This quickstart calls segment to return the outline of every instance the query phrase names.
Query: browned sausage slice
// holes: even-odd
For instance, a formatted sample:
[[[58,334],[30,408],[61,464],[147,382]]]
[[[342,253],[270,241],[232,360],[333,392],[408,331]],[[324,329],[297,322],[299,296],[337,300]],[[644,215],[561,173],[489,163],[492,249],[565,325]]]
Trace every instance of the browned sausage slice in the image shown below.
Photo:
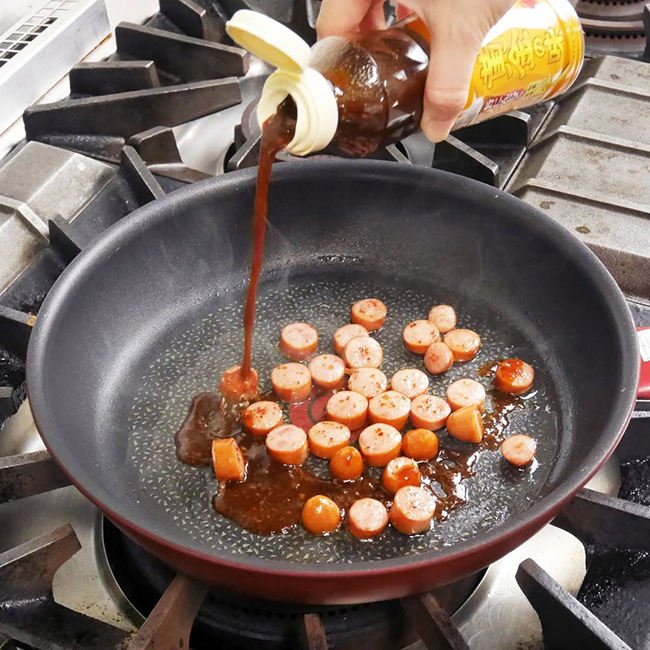
[[[401,448],[401,433],[395,428],[386,424],[379,423],[371,425],[363,430],[360,435],[358,441],[360,450],[367,464],[377,467],[385,467],[391,460],[399,455]]]
[[[286,424],[275,428],[266,437],[266,445],[270,456],[281,463],[288,465],[301,465],[306,459],[309,454],[307,436],[301,428],[291,424]]]
[[[288,363],[277,366],[271,373],[271,380],[273,388],[278,397],[284,401],[295,403],[304,401],[310,395],[312,383],[311,376],[308,368],[298,363]]]
[[[367,539],[375,536],[379,534],[384,530],[388,523],[388,514],[385,507],[380,501],[369,498],[364,498],[355,502],[350,508],[348,514],[348,521],[350,532],[356,537],[360,539]]]
[[[246,474],[246,463],[241,451],[236,441],[232,438],[225,438],[223,439],[217,439],[212,441],[212,458],[214,471],[216,476],[219,481],[235,480],[240,481],[244,479]]]
[[[447,400],[453,411],[457,410],[465,406],[476,405],[480,411],[484,410],[486,391],[482,384],[470,378],[462,378],[452,383],[447,390]]]
[[[364,465],[363,459],[359,451],[355,447],[347,446],[337,451],[332,457],[330,461],[330,472],[333,477],[340,480],[354,480],[360,477],[363,473]]]
[[[291,359],[298,360],[304,360],[308,358],[316,351],[318,344],[318,332],[313,326],[307,323],[293,323],[284,327],[281,334],[280,349],[283,355]]]
[[[283,414],[281,407],[277,403],[270,401],[261,401],[250,405],[242,412],[242,424],[245,430],[255,435],[266,435],[273,429],[282,424]]]
[[[429,385],[429,379],[423,371],[417,369],[409,368],[397,371],[393,376],[391,380],[391,386],[392,390],[400,393],[409,398],[412,398],[425,393]]]
[[[383,351],[380,344],[374,339],[364,335],[364,337],[356,337],[349,340],[343,351],[343,359],[348,367],[353,369],[367,367],[376,368],[380,366],[383,360]]]
[[[387,380],[386,376],[381,370],[374,368],[360,368],[352,370],[348,382],[348,389],[358,393],[369,399],[385,391],[387,387]]]
[[[409,431],[403,436],[402,443],[402,451],[406,456],[418,461],[427,461],[437,456],[439,449],[439,443],[436,434],[429,430],[425,429],[414,429]]]
[[[441,340],[432,344],[425,353],[424,360],[424,364],[427,371],[433,375],[442,374],[452,367],[454,359],[451,349]]]
[[[309,532],[315,535],[321,536],[335,531],[339,526],[341,519],[340,511],[337,505],[329,498],[323,495],[317,495],[308,499],[303,507],[301,518],[304,528]]]
[[[232,366],[225,371],[222,375],[219,386],[219,390],[223,398],[228,402],[235,403],[252,401],[258,397],[258,375],[257,371],[251,368],[248,378],[243,378],[241,374],[241,366]]]
[[[416,320],[405,327],[403,331],[403,338],[405,347],[410,351],[417,354],[425,354],[430,345],[439,340],[440,334],[438,329],[435,324],[427,320]]]
[[[368,336],[368,330],[361,325],[357,324],[347,324],[337,329],[334,334],[334,349],[337,355],[341,355],[345,346],[349,341],[350,339],[361,336]]]
[[[495,375],[494,382],[498,389],[505,393],[516,395],[520,395],[528,391],[532,386],[534,379],[534,369],[528,364],[519,359],[508,359],[499,363]]]
[[[447,431],[452,436],[464,442],[478,443],[483,439],[484,430],[479,409],[474,405],[470,405],[453,412],[448,418],[446,424]]]
[[[421,475],[417,464],[414,459],[403,457],[399,457],[390,461],[386,466],[382,475],[382,483],[386,490],[391,493],[396,493],[399,489],[408,485],[419,487],[421,482]]]
[[[428,316],[428,320],[434,323],[439,329],[440,333],[444,334],[455,328],[457,323],[457,316],[454,308],[449,305],[442,304],[433,307],[430,311]]]
[[[451,411],[449,404],[443,399],[433,395],[420,395],[412,400],[410,411],[410,418],[413,425],[417,428],[427,429],[431,431],[437,430],[443,427]]]
[[[374,331],[380,329],[384,324],[387,313],[387,307],[381,300],[375,299],[366,299],[357,302],[352,306],[351,315],[352,323],[359,324],[369,331]]]
[[[537,447],[536,441],[527,435],[522,434],[519,434],[508,437],[501,445],[501,451],[505,459],[511,464],[517,467],[524,467],[530,464],[533,460],[535,456]]]
[[[335,390],[343,387],[345,376],[345,364],[342,359],[337,356],[329,354],[326,354],[315,357],[309,364],[309,369],[314,384],[326,390]]]
[[[371,399],[369,403],[368,413],[371,423],[384,423],[401,430],[405,425],[408,419],[411,406],[411,402],[408,397],[395,391],[387,391]]]
[[[350,438],[350,430],[346,425],[333,421],[324,421],[318,423],[311,427],[308,433],[310,451],[315,455],[321,458],[329,459],[340,449],[348,445]]]
[[[332,396],[327,403],[326,407],[326,411],[328,419],[338,422],[346,426],[351,430],[355,430],[363,427],[366,422],[368,406],[368,400],[360,394],[350,391],[340,391]]]
[[[481,340],[479,334],[467,329],[455,329],[444,335],[444,343],[451,349],[455,362],[464,362],[469,361],[475,357],[481,345]]]
[[[418,534],[429,529],[435,510],[436,500],[431,491],[421,487],[407,486],[401,488],[395,495],[390,512],[390,521],[395,528],[402,533],[408,535]]]

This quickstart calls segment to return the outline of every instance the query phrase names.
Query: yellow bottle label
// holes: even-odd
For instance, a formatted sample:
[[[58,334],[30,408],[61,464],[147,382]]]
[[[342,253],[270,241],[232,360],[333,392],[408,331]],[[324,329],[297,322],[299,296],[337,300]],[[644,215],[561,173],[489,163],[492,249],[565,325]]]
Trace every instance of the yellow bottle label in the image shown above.
[[[481,49],[473,72],[467,104],[459,116],[454,128],[471,125],[509,111],[523,108],[556,96],[570,87],[580,72],[584,55],[584,38],[578,17],[568,0],[517,0],[512,9],[488,32]]]

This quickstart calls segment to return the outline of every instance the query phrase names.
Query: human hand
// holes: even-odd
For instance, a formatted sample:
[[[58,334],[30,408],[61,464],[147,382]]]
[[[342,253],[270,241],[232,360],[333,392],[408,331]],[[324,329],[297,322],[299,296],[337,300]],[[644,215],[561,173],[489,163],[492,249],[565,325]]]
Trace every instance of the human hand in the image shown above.
[[[401,5],[421,18],[431,34],[430,60],[424,99],[424,109],[421,125],[422,130],[431,141],[438,142],[447,137],[458,115],[466,103],[472,74],[483,39],[491,28],[514,4],[514,0],[400,0]],[[384,0],[323,0],[317,24],[318,38],[334,35],[343,35],[386,27],[383,10]]]

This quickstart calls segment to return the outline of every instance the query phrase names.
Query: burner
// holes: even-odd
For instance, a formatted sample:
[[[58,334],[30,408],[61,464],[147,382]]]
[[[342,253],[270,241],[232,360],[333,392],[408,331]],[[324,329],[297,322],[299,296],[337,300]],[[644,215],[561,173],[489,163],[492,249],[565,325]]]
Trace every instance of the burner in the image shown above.
[[[411,645],[419,638],[399,601],[391,601],[343,606],[306,606],[261,600],[213,589],[208,595],[196,619],[191,638],[191,647],[197,650],[219,646],[232,650],[259,649],[261,644],[266,648],[280,649],[298,647],[303,629],[302,621],[305,614],[313,613],[320,615],[331,649],[336,650],[393,650]],[[118,584],[135,609],[145,616],[149,614],[174,577],[175,572],[128,539],[108,520],[104,518],[104,543],[109,565]],[[434,592],[439,603],[450,613],[456,611],[475,589],[485,572],[481,572]]]
[[[586,53],[591,56],[616,55],[633,58],[642,58],[646,49],[646,38],[648,15],[645,0],[609,0],[605,2],[601,0],[581,0],[576,7],[585,35]]]

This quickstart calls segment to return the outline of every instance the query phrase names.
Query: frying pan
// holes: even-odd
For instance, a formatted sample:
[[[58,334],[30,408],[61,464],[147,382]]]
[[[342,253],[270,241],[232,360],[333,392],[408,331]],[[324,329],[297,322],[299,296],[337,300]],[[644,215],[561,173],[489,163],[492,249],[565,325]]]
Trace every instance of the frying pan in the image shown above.
[[[67,268],[45,300],[31,339],[27,364],[29,397],[36,424],[50,452],[80,490],[129,536],[176,569],[223,587],[270,599],[318,604],[350,603],[398,597],[443,585],[488,565],[524,541],[555,516],[612,453],[630,417],[639,376],[635,329],[621,292],[597,258],[572,235],[536,209],[504,193],[465,178],[423,168],[372,161],[318,160],[277,165],[271,182],[269,220],[253,357],[264,387],[272,367],[283,360],[276,348],[280,330],[286,322],[308,320],[320,329],[320,352],[329,351],[333,329],[348,321],[350,304],[363,297],[380,297],[389,305],[389,317],[378,337],[385,350],[384,372],[422,364],[400,344],[400,331],[409,321],[425,317],[430,306],[444,301],[457,307],[461,325],[480,332],[484,344],[476,359],[432,380],[432,392],[441,395],[454,378],[475,375],[480,365],[505,356],[522,356],[536,367],[535,392],[528,408],[513,413],[508,433],[527,432],[538,440],[537,464],[525,471],[506,467],[497,450],[480,453],[475,476],[466,480],[467,502],[423,535],[406,537],[390,529],[372,542],[359,542],[344,529],[326,538],[311,537],[299,528],[284,535],[255,536],[210,509],[210,496],[217,488],[210,468],[187,467],[175,459],[173,435],[186,415],[192,395],[216,388],[221,371],[240,360],[242,345],[241,321],[250,254],[255,168],[185,187],[140,209],[105,232]],[[317,417],[319,398],[291,412],[297,420]],[[456,444],[442,432],[441,445]]]

